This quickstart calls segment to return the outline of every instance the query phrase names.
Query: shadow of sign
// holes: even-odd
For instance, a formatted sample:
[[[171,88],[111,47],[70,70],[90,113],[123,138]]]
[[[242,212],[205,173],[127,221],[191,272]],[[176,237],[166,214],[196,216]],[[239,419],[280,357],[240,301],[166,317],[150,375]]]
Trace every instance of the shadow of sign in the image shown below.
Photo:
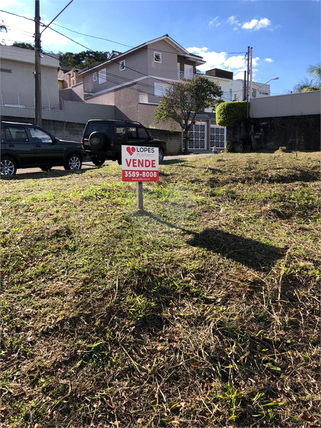
[[[277,260],[284,256],[285,250],[274,246],[262,243],[252,239],[246,238],[221,231],[213,229],[206,229],[199,234],[197,234],[190,240],[186,242],[193,246],[207,249],[244,265],[255,270],[264,270],[274,265]]]
[[[145,211],[141,213],[137,213],[137,215],[143,215],[151,218],[162,224],[174,229],[178,229],[188,235],[193,235],[193,237],[185,242],[190,245],[196,247],[203,248],[222,255],[222,256],[233,260],[255,270],[263,271],[272,267],[276,261],[284,256],[287,249],[277,247],[251,239],[214,229],[206,229],[200,233],[195,232],[178,226],[169,222],[163,220],[149,212]]]

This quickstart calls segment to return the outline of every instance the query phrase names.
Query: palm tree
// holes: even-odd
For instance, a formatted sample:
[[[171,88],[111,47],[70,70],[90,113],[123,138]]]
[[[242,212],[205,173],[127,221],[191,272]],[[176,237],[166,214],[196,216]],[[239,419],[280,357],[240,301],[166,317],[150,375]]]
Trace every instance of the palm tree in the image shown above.
[[[310,76],[314,77],[316,81],[320,86],[321,82],[321,63],[318,63],[314,66],[310,65],[307,70],[309,72]]]
[[[302,79],[296,86],[295,84],[294,91],[297,92],[307,92],[319,90],[321,89],[321,63],[318,63],[314,66],[310,65],[307,70],[312,78],[312,79],[309,80],[308,78]]]
[[[294,86],[294,92],[308,92],[318,90],[321,88],[315,85],[315,81],[312,79],[305,78],[301,80],[300,80],[298,84]]]

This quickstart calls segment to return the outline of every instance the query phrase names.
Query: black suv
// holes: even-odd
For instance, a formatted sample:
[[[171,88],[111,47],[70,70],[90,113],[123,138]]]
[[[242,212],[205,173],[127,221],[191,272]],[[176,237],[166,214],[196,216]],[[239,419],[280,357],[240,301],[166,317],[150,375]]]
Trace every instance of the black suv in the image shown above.
[[[89,156],[94,164],[98,166],[103,164],[107,160],[117,161],[121,165],[121,145],[127,145],[157,147],[159,148],[159,162],[161,162],[166,152],[166,144],[164,141],[153,139],[150,135],[145,127],[140,123],[127,120],[95,120],[88,121],[85,127],[82,140],[82,146]]]
[[[60,140],[55,137],[41,127],[31,124],[1,121],[1,151],[0,172],[1,176],[13,176],[18,168],[40,167],[44,171],[48,171],[54,166],[63,166],[67,170],[79,170],[82,166],[82,162],[86,155],[79,143],[75,142]]]

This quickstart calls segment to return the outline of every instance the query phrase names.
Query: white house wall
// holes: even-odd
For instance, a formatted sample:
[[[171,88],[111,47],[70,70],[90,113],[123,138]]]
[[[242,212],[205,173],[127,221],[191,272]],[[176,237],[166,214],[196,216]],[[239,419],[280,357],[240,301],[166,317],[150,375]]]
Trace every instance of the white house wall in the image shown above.
[[[215,77],[209,75],[205,75],[203,76],[207,78],[211,81],[217,84],[221,87],[221,89],[223,92],[223,96],[224,100],[229,101],[242,101],[243,99],[243,81],[241,80],[234,80]]]
[[[0,93],[1,95],[0,102],[2,106],[8,105],[29,108],[34,108],[35,79],[34,74],[35,67],[34,62],[34,56],[35,54],[33,50],[4,46],[0,46]],[[42,109],[59,109],[58,83],[57,76],[57,72],[59,64],[58,60],[50,57],[44,56],[41,61]]]
[[[321,113],[321,91],[314,91],[312,92],[296,93],[255,99],[251,98],[250,117],[255,118],[282,117],[290,116],[313,115]]]

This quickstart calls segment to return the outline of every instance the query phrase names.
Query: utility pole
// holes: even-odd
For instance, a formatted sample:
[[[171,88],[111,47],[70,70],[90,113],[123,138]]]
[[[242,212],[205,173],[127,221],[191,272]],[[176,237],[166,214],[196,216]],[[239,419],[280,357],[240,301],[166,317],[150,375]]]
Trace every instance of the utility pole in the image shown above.
[[[45,26],[43,30],[40,33],[40,0],[35,0],[35,69],[34,73],[35,77],[35,123],[40,126],[42,125],[42,102],[41,79],[41,35],[54,21],[74,0],[70,0],[68,4],[61,10],[49,24]]]
[[[247,60],[247,76],[246,91],[247,111],[247,119],[249,116],[249,105],[251,96],[252,84],[252,54],[253,48],[249,46],[248,45]]]
[[[42,104],[41,83],[41,45],[40,22],[40,3],[39,5],[40,0],[35,0],[35,73],[34,71],[35,77],[35,123],[40,126],[42,125]]]
[[[250,93],[249,100],[251,99],[252,95],[252,74],[253,76],[252,70],[253,54],[252,56],[253,52],[253,48],[251,46],[250,51]]]
[[[246,83],[246,73],[247,73],[245,69],[244,72],[244,80],[243,95],[243,101],[247,100],[246,99],[247,90]]]

